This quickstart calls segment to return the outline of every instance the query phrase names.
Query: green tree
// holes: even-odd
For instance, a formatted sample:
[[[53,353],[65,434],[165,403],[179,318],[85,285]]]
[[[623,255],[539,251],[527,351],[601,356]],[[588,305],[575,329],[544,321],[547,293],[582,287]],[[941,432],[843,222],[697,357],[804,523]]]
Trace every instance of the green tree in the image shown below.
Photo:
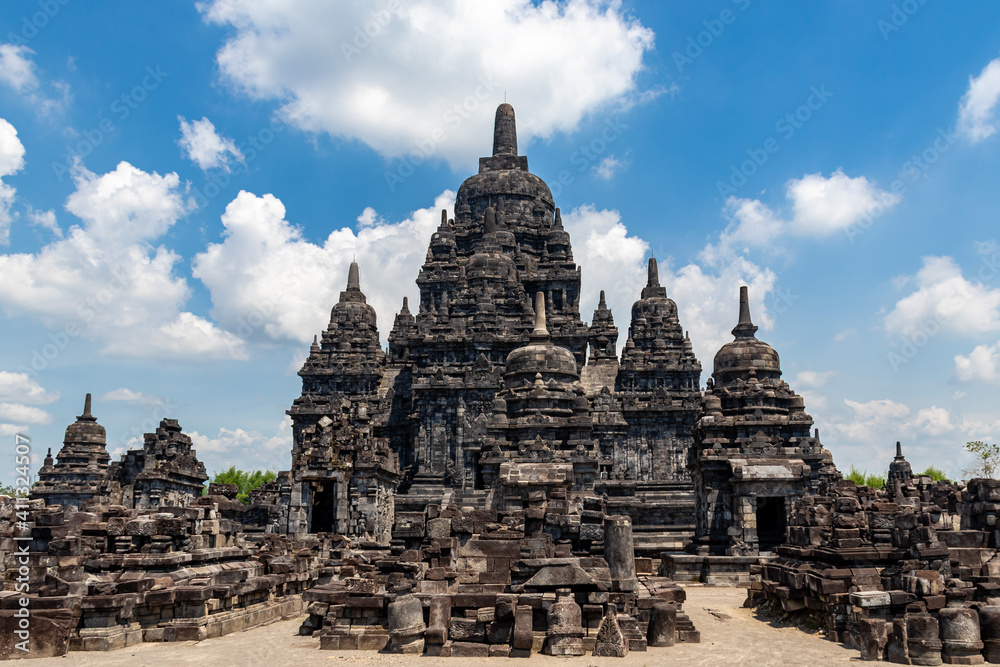
[[[844,478],[853,482],[859,486],[866,486],[870,488],[879,489],[883,488],[884,484],[884,476],[869,473],[866,471],[858,469],[856,466],[852,465]]]
[[[219,484],[234,484],[238,487],[237,500],[247,505],[249,493],[266,483],[275,480],[277,476],[276,472],[268,470],[243,471],[238,469],[233,465],[229,469],[219,472],[215,472],[211,482]]]
[[[971,441],[966,443],[965,450],[973,455],[973,464],[963,470],[963,475],[970,479],[979,477],[988,478],[994,478],[1000,463],[1000,446],[982,441]]]
[[[872,489],[883,489],[885,482],[885,477],[875,474],[870,474],[866,473],[865,478],[865,483],[864,485]]]
[[[29,495],[27,489],[20,487],[16,487],[12,485],[0,485],[0,495],[5,495],[13,497],[21,497]]]
[[[932,465],[923,472],[918,474],[918,476],[930,476],[934,482],[943,481],[949,481],[944,471],[939,469]]]
[[[852,465],[845,476],[846,479],[855,483],[856,486],[864,485],[865,479],[865,472],[859,469],[856,466]]]

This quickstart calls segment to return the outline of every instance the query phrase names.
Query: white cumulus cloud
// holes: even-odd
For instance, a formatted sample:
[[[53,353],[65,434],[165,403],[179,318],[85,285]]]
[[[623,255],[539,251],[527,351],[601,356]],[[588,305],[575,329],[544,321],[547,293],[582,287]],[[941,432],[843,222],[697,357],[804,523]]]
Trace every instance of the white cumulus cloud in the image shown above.
[[[625,162],[611,154],[604,158],[595,169],[595,174],[600,178],[604,180],[611,180],[619,171],[625,167]]]
[[[155,395],[131,390],[127,388],[121,388],[108,392],[98,398],[101,401],[118,401],[141,406],[159,406],[164,404],[164,399]]]
[[[467,165],[482,153],[482,136],[489,136],[494,108],[507,95],[522,119],[518,129],[522,143],[557,132],[573,132],[584,116],[611,105],[629,104],[651,96],[637,82],[645,54],[653,48],[654,34],[614,1],[594,0],[536,3],[525,0],[470,2],[459,0],[412,0],[381,3],[330,3],[323,0],[207,0],[198,4],[208,22],[232,27],[233,33],[216,55],[223,77],[253,99],[280,100],[283,118],[306,131],[359,140],[389,158],[415,152],[443,157],[453,164]]]
[[[587,322],[598,304],[600,291],[605,290],[608,306],[612,311],[620,331],[619,350],[624,344],[631,305],[645,283],[646,259],[649,255],[649,243],[638,237],[630,235],[617,210],[597,210],[593,205],[584,205],[562,216],[564,227],[571,237],[574,259],[581,268],[581,286],[580,309],[581,318]]]
[[[739,286],[749,285],[755,321],[767,330],[774,324],[763,305],[764,296],[773,290],[775,279],[774,273],[743,258],[738,258],[725,266],[705,268],[694,262],[675,269],[669,256],[659,256],[658,261],[659,282],[666,288],[668,296],[677,303],[681,325],[689,332],[696,354],[709,374],[715,353],[722,344],[731,340],[730,331],[737,321]],[[580,309],[582,319],[589,320],[603,289],[619,331],[618,348],[622,349],[627,338],[632,305],[647,282],[647,265],[651,246],[643,239],[630,234],[618,210],[598,210],[589,204],[563,215],[564,226],[572,238],[574,259],[581,268],[582,279]]]
[[[834,376],[835,372],[831,370],[821,372],[806,370],[798,373],[793,382],[794,387],[800,387],[819,388],[823,386],[828,382],[830,378]]]
[[[32,224],[49,230],[57,238],[63,238],[63,232],[57,221],[54,210],[45,210],[41,211],[33,209],[29,204],[26,208],[27,216]]]
[[[200,460],[204,462],[210,473],[227,469],[235,461],[239,461],[238,468],[252,470],[260,469],[278,471],[287,468],[292,445],[291,418],[286,415],[270,436],[253,430],[249,431],[239,428],[221,428],[214,436],[204,435],[196,431],[189,433]]]
[[[213,123],[204,117],[200,120],[189,121],[178,115],[180,125],[181,135],[179,142],[185,156],[197,164],[200,169],[205,170],[216,168],[222,168],[228,172],[233,161],[244,162],[244,157],[242,153],[237,147],[233,139],[224,137],[218,134]]]
[[[321,245],[304,239],[301,230],[285,219],[285,206],[273,195],[256,196],[243,191],[228,205],[222,219],[225,230],[224,242],[210,245],[193,261],[193,273],[211,291],[214,319],[243,338],[258,337],[308,342],[328,325],[330,310],[346,285],[349,264],[355,256],[359,264],[362,289],[377,313],[380,334],[385,341],[404,295],[409,297],[412,309],[418,293],[414,280],[424,260],[429,239],[440,222],[440,210],[453,208],[454,192],[445,191],[435,199],[434,206],[412,212],[409,218],[394,224],[380,219],[374,209],[366,208],[359,218],[358,231],[346,226],[331,232]]]
[[[787,197],[792,202],[793,216],[789,223],[792,233],[803,236],[824,237],[851,226],[869,212],[895,206],[902,199],[899,195],[879,189],[864,176],[850,177],[839,169],[828,178],[820,174],[812,174],[790,181],[787,186]]]
[[[954,361],[956,379],[963,382],[982,381],[1000,385],[1000,342],[993,345],[977,345],[968,356],[956,355]]]
[[[21,424],[49,424],[52,420],[52,415],[40,408],[33,406],[24,405],[23,403],[12,403],[0,402],[0,421],[13,422]]]
[[[37,67],[32,59],[34,51],[26,46],[5,43],[0,45],[0,83],[7,85],[37,108],[40,113],[44,115],[63,111],[70,99],[70,90],[68,85],[59,81],[43,82],[38,75]],[[52,96],[43,92],[45,87],[51,88]]]
[[[915,290],[898,301],[885,318],[885,329],[891,334],[910,336],[918,332],[931,335],[942,329],[963,336],[976,335],[1000,330],[1000,288],[990,288],[983,283],[970,281],[963,276],[962,270],[952,257],[947,256],[937,257],[932,256],[923,258],[923,265],[912,280],[901,281],[901,284],[915,283]]]
[[[948,408],[934,405],[917,409],[890,399],[859,401],[844,399],[843,406],[846,410],[823,411],[824,415],[815,422],[822,428],[824,444],[831,450],[841,470],[846,470],[848,461],[873,473],[884,474],[895,453],[894,449],[896,441],[902,442],[904,456],[909,460],[915,472],[923,470],[932,464],[957,479],[969,457],[964,450],[964,444],[971,440],[995,441],[1000,432],[1000,422],[995,415],[963,415],[961,403]]]
[[[0,45],[0,81],[20,93],[31,92],[39,87],[39,83],[34,62],[31,59],[32,50],[26,46],[7,43]]]
[[[18,138],[16,129],[7,120],[0,118],[0,245],[7,245],[9,241],[9,232],[12,219],[11,209],[16,193],[15,188],[3,182],[2,178],[12,175],[20,171],[24,165],[25,148]]]
[[[36,252],[0,255],[0,305],[8,315],[28,315],[40,318],[64,342],[81,335],[102,343],[104,354],[162,357],[201,357],[246,358],[242,340],[181,309],[191,292],[185,280],[173,273],[180,256],[162,245],[154,245],[187,210],[176,174],[147,173],[123,161],[115,170],[99,176],[78,165],[73,172],[76,189],[67,200],[66,208],[84,222],[71,227],[65,238],[55,241]]]
[[[26,373],[20,373],[4,371],[0,371],[0,401],[9,402],[16,402],[32,404],[48,404],[59,400],[60,393],[45,390],[40,384]]]
[[[786,197],[791,207],[791,215],[784,215],[756,199],[729,197],[722,211],[729,222],[716,244],[709,244],[702,254],[704,260],[713,264],[727,262],[735,255],[748,253],[751,249],[773,247],[775,241],[786,235],[808,238],[825,238],[838,231],[844,231],[867,216],[895,206],[902,199],[899,195],[879,189],[864,176],[850,177],[839,169],[828,177],[818,173],[791,180],[786,184]]]
[[[746,285],[748,289],[753,322],[761,328],[758,338],[774,328],[775,321],[764,305],[766,296],[774,291],[777,278],[772,270],[740,257],[720,267],[705,267],[693,262],[674,270],[669,265],[660,270],[661,283],[666,286],[668,295],[678,304],[680,323],[689,333],[694,350],[704,369],[703,380],[712,374],[714,356],[722,345],[733,340],[731,329],[738,323],[740,287]]]
[[[997,131],[995,112],[1000,96],[1000,58],[995,58],[975,77],[970,77],[970,84],[960,103],[958,118],[958,131],[973,143],[980,142],[993,135]]]

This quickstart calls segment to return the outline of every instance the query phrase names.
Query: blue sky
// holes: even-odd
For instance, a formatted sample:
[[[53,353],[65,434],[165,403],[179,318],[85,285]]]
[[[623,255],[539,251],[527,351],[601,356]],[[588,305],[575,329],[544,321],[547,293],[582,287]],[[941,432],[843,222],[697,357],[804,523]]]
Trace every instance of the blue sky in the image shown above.
[[[416,297],[414,280],[441,209],[490,148],[493,110],[506,97],[517,113],[521,154],[553,190],[584,273],[583,318],[588,320],[603,288],[622,332],[652,253],[709,378],[713,354],[736,321],[738,285],[748,283],[760,337],[779,349],[787,382],[801,394],[838,466],[883,470],[898,438],[916,469],[932,464],[959,476],[967,440],[1000,438],[1000,249],[997,245],[1000,70],[1000,6],[986,2],[691,3],[570,1],[555,3],[398,0],[335,3],[303,0],[131,3],[34,0],[0,5],[0,434],[12,456],[14,432],[29,432],[39,459],[80,411],[86,391],[116,453],[166,416],[179,419],[211,471],[230,465],[287,469],[291,434],[284,413],[300,390],[296,370],[342,288],[351,256],[359,257],[363,288],[377,309],[383,341],[404,295]]]

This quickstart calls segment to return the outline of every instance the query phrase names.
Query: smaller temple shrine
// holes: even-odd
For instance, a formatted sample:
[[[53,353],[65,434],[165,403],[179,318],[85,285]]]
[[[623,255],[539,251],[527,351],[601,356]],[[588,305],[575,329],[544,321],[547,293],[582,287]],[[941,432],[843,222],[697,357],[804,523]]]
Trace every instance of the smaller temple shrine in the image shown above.
[[[120,460],[111,464],[102,493],[112,505],[121,505],[130,509],[154,509],[165,506],[184,507],[201,496],[204,484],[208,479],[204,464],[198,460],[190,436],[184,434],[176,419],[162,419],[155,432],[144,434],[143,449],[128,450]]]
[[[64,443],[55,463],[49,451],[38,474],[38,481],[32,489],[31,497],[44,500],[47,505],[61,505],[81,508],[84,502],[97,495],[107,475],[110,457],[106,449],[106,431],[91,413],[92,395],[87,393],[83,413],[65,431]]]
[[[298,535],[329,532],[381,542],[389,542],[394,519],[394,495],[399,482],[398,455],[390,449],[388,439],[373,436],[372,419],[380,406],[379,387],[382,376],[381,364],[385,356],[380,347],[375,313],[361,289],[358,263],[351,262],[346,288],[332,309],[330,322],[320,341],[314,340],[309,356],[299,374],[303,379],[303,392],[287,413],[293,418],[293,467],[290,476],[290,495],[280,502],[282,532]]]
[[[510,352],[506,361],[503,390],[498,393],[493,405],[493,413],[486,428],[488,435],[479,461],[490,507],[509,511],[527,508],[532,492],[543,492],[548,499],[551,488],[561,488],[562,492],[591,490],[598,474],[599,452],[592,434],[592,425],[588,401],[580,380],[575,357],[571,351],[553,343],[546,326],[546,302],[542,291],[535,294],[534,327],[527,345]]]
[[[694,429],[695,444],[690,453],[689,465],[696,492],[696,534],[686,550],[692,556],[672,555],[673,576],[700,578],[707,581],[746,580],[749,565],[785,542],[789,517],[794,501],[806,495],[818,493],[821,486],[841,478],[829,453],[820,443],[818,431],[812,433],[813,420],[804,410],[803,400],[782,380],[778,353],[771,346],[755,337],[758,327],[752,323],[747,286],[740,288],[739,321],[732,331],[735,340],[722,346],[714,358],[714,371],[702,397],[702,413]]]

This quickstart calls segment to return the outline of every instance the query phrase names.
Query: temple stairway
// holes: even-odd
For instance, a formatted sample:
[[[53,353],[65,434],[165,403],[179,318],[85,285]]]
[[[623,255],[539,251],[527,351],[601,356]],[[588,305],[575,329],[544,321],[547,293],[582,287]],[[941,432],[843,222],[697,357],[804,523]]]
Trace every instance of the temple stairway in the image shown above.
[[[634,495],[608,497],[607,514],[626,514],[633,518],[633,532],[636,555],[658,559],[663,551],[682,551],[695,533],[695,503],[693,485],[689,482],[642,482],[635,486]]]

